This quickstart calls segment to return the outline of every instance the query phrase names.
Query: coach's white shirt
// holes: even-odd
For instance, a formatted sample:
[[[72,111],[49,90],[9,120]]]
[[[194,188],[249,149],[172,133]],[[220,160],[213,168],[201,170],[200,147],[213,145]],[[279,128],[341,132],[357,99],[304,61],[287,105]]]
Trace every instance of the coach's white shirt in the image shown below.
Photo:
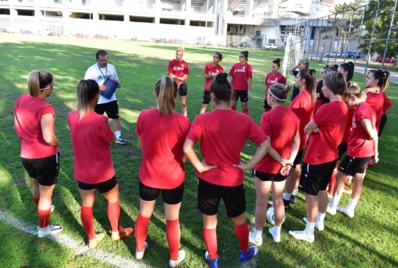
[[[99,66],[96,62],[95,64],[88,68],[88,69],[85,74],[84,79],[92,79],[96,81],[100,87],[104,83],[107,77],[108,77],[114,80],[119,80],[119,79],[117,75],[116,69],[113,65],[108,63],[106,67],[105,68],[101,68],[100,72]],[[101,95],[100,96],[97,104],[101,104],[117,100],[115,94],[115,92],[109,100]],[[106,77],[103,76],[105,75]]]

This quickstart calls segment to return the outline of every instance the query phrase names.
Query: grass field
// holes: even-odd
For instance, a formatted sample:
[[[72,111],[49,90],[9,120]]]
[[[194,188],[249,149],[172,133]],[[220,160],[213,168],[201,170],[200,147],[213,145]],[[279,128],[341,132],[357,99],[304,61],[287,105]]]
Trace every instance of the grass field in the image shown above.
[[[78,39],[0,34],[0,136],[0,212],[34,225],[38,223],[31,195],[31,182],[21,164],[19,156],[20,142],[13,129],[13,107],[19,95],[27,91],[26,75],[33,69],[46,69],[55,75],[54,93],[47,101],[56,107],[56,133],[60,142],[61,158],[61,169],[58,183],[54,191],[53,203],[57,207],[51,217],[52,222],[64,225],[63,233],[83,244],[87,242],[80,220],[80,198],[73,174],[73,155],[69,131],[66,119],[68,112],[76,107],[75,91],[77,82],[82,79],[87,68],[95,62],[95,54],[98,49],[107,49],[110,63],[116,66],[122,86],[117,92],[121,117],[123,137],[129,141],[128,145],[112,147],[113,159],[120,187],[121,223],[125,226],[133,226],[139,209],[138,176],[141,154],[137,147],[135,128],[136,119],[141,110],[156,106],[156,100],[153,94],[154,83],[162,75],[167,73],[167,62],[174,57],[175,46],[110,40]],[[287,219],[282,228],[282,243],[276,244],[268,233],[269,223],[264,226],[264,241],[256,258],[242,266],[239,260],[239,249],[231,220],[226,217],[224,207],[220,206],[218,232],[218,242],[220,266],[225,267],[398,267],[398,197],[398,166],[395,161],[398,151],[398,86],[391,85],[387,93],[394,105],[388,112],[388,121],[379,145],[380,163],[370,168],[367,173],[362,196],[353,219],[341,214],[326,217],[324,232],[316,232],[315,242],[311,244],[296,240],[288,235],[288,230],[304,229],[305,204],[303,195],[299,194],[299,200],[287,213]],[[0,267],[114,267],[110,264],[79,253],[49,239],[39,239],[33,235],[28,235],[14,226],[0,221],[1,238],[0,247]],[[205,248],[202,237],[202,217],[196,210],[196,188],[197,180],[192,164],[186,163],[186,187],[180,215],[182,233],[181,246],[187,253],[187,258],[179,267],[207,267],[204,257]],[[238,59],[239,49],[202,47],[186,47],[184,58],[189,64],[190,72],[188,80],[188,112],[191,122],[200,110],[203,91],[203,70],[205,63],[209,63],[215,50],[225,54],[222,64],[227,71]],[[272,59],[283,56],[282,52],[249,50],[249,63],[255,68],[249,109],[252,117],[258,124],[263,111],[264,83],[265,74],[269,72]],[[142,263],[155,267],[166,267],[168,263],[168,250],[165,235],[165,222],[163,215],[163,205],[158,201],[149,229],[149,247]],[[135,241],[133,236],[115,244],[108,236],[99,246],[100,250],[134,261]],[[96,230],[107,232],[109,228],[106,212],[106,201],[99,195],[94,208]],[[250,223],[254,221],[255,192],[252,176],[246,172],[247,218]],[[253,154],[256,147],[249,141],[242,152],[243,162]],[[353,80],[363,86],[363,76],[356,73]],[[323,63],[312,62],[311,67],[319,70]],[[287,74],[288,84],[293,84],[293,77]],[[343,196],[341,204],[348,202],[348,196]]]

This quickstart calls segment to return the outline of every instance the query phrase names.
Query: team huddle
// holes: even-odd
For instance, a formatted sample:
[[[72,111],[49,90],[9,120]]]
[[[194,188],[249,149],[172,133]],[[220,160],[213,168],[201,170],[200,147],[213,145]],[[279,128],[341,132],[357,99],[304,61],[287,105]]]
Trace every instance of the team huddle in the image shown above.
[[[320,72],[321,80],[317,81],[316,71],[309,68],[309,60],[303,59],[289,70],[296,77],[290,106],[285,106],[290,90],[285,78],[279,71],[281,59],[275,59],[265,79],[264,113],[258,126],[249,115],[248,102],[250,95],[253,71],[248,62],[248,51],[241,51],[238,62],[229,71],[230,81],[221,64],[223,54],[216,52],[211,63],[204,65],[204,92],[200,113],[191,124],[187,117],[188,65],[183,59],[183,48],[177,48],[175,58],[168,63],[168,75],[162,76],[155,84],[154,91],[157,101],[157,107],[141,111],[136,124],[138,147],[142,153],[138,189],[140,197],[140,207],[134,228],[120,226],[119,190],[109,146],[129,143],[122,137],[115,89],[121,87],[115,67],[108,63],[108,54],[103,50],[97,51],[95,64],[88,68],[84,77],[77,85],[77,108],[69,113],[68,120],[74,155],[74,174],[81,197],[81,221],[88,238],[88,249],[95,249],[106,234],[95,232],[93,210],[97,190],[106,198],[111,240],[117,241],[135,233],[136,248],[135,259],[142,260],[148,247],[147,238],[150,221],[158,194],[162,194],[166,224],[166,237],[169,248],[169,267],[175,267],[185,259],[185,251],[180,248],[181,233],[179,215],[184,192],[185,178],[184,161],[189,160],[197,171],[198,208],[203,217],[203,238],[206,248],[205,257],[210,267],[218,267],[217,232],[217,216],[221,198],[224,202],[227,215],[232,221],[240,248],[239,259],[244,263],[256,255],[263,239],[263,229],[267,216],[268,202],[273,204],[274,226],[268,230],[275,242],[281,242],[281,227],[285,218],[285,210],[295,203],[298,191],[304,192],[306,202],[305,230],[288,232],[294,238],[312,243],[315,238],[315,228],[324,231],[326,214],[335,215],[338,211],[352,218],[361,194],[363,180],[368,166],[378,162],[378,139],[387,120],[386,112],[392,105],[385,93],[389,84],[389,72],[381,70],[369,71],[365,79],[366,89],[362,90],[352,81],[355,65],[351,62],[332,67],[324,66]],[[30,72],[28,79],[29,94],[22,94],[16,102],[14,115],[16,132],[21,140],[21,161],[33,183],[32,198],[36,204],[39,219],[38,238],[60,233],[64,227],[50,224],[50,215],[55,208],[52,204],[52,193],[58,178],[60,153],[54,126],[55,116],[54,107],[45,101],[53,91],[54,79],[51,73],[42,70]],[[254,230],[250,233],[246,217],[246,203],[243,170],[250,170],[254,178],[256,201]],[[259,146],[247,163],[241,163],[241,152],[248,139]],[[347,206],[338,206],[347,180],[352,179],[352,194]],[[201,160],[194,150],[196,143],[200,143]],[[176,112],[176,99],[180,101],[182,115]],[[237,102],[240,98],[243,113],[236,111]],[[211,111],[205,111],[212,99]],[[112,119],[113,131],[108,122],[108,118]],[[272,201],[268,200],[272,190]]]

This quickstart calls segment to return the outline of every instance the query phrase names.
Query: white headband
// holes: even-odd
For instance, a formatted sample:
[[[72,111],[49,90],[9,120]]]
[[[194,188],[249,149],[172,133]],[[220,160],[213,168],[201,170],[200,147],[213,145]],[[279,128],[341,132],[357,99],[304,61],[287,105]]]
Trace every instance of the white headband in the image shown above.
[[[273,94],[271,90],[268,90],[269,92],[276,100],[281,101],[286,101],[286,99],[281,99],[277,97]]]

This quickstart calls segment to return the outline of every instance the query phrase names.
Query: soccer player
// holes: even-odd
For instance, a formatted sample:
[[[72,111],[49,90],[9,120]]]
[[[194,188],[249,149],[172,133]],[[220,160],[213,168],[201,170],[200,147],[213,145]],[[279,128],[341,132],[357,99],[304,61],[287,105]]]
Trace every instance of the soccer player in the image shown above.
[[[85,74],[84,79],[91,79],[96,81],[99,85],[101,91],[107,90],[105,89],[107,88],[103,85],[108,77],[113,80],[119,83],[118,88],[122,87],[121,86],[117,74],[116,69],[113,65],[108,63],[108,56],[107,52],[103,50],[99,50],[96,54],[96,63],[88,68]],[[119,117],[118,103],[116,97],[115,93],[113,93],[110,99],[105,97],[100,94],[98,102],[95,108],[95,112],[102,115],[106,112],[107,116],[112,119],[114,131],[114,134],[116,138],[116,143],[124,145],[128,142],[121,135],[121,125]]]
[[[285,180],[290,168],[283,170],[282,165],[273,159],[267,154],[254,168],[253,172],[256,191],[255,228],[253,233],[250,232],[249,241],[259,247],[262,243],[262,232],[266,217],[269,192],[272,188],[272,195],[274,207],[275,223],[275,227],[268,229],[272,235],[275,242],[280,242],[280,233],[285,211],[283,200],[283,192],[285,185]],[[267,97],[268,104],[272,109],[262,115],[260,126],[264,133],[270,137],[272,146],[282,158],[287,159],[292,164],[298,152],[300,142],[299,127],[300,121],[294,113],[284,105],[288,95],[290,88],[282,84],[276,83],[271,86],[268,90]]]
[[[185,172],[184,168],[183,145],[190,126],[188,118],[180,114],[175,113],[175,109],[177,93],[177,84],[168,76],[163,76],[156,82],[155,89],[155,95],[157,98],[157,107],[142,111],[139,116],[137,122],[136,131],[138,139],[138,145],[142,153],[142,160],[139,175],[140,181],[139,185],[140,201],[140,208],[135,227],[136,233],[136,250],[135,257],[138,261],[143,258],[147,244],[145,241],[148,231],[149,222],[153,212],[157,196],[162,192],[166,222],[166,236],[169,247],[170,258],[169,263],[169,267],[174,267],[184,260],[185,256],[184,250],[179,250],[180,240],[180,234],[179,213],[184,190]]]
[[[280,61],[282,61],[278,58],[276,58],[272,63],[271,69],[272,71],[271,72],[267,74],[265,81],[266,91],[265,90],[264,107],[265,111],[268,111],[272,108],[268,105],[267,98],[268,94],[267,94],[270,87],[272,85],[277,83],[285,85],[286,83],[286,79],[279,71],[280,65]]]
[[[107,199],[108,203],[107,213],[111,228],[111,240],[117,241],[128,236],[133,232],[133,228],[124,228],[119,224],[120,216],[119,191],[118,185],[115,174],[110,147],[114,144],[116,139],[112,130],[111,130],[106,117],[95,112],[95,108],[100,97],[100,89],[98,84],[95,80],[89,79],[80,81],[77,86],[77,109],[70,112],[68,116],[68,124],[70,129],[74,155],[74,176],[78,183],[79,191],[82,199],[81,214],[82,224],[88,237],[88,247],[91,249],[95,248],[104,237],[104,233],[95,233],[94,227],[93,208],[97,190]]]
[[[231,109],[236,111],[237,102],[240,97],[242,108],[242,113],[249,114],[248,106],[247,103],[250,98],[250,94],[252,78],[252,66],[246,62],[248,62],[248,58],[249,52],[247,51],[242,51],[239,55],[239,62],[234,64],[231,68],[229,74],[231,77],[231,83],[233,91],[232,104]]]
[[[354,212],[360,197],[367,164],[370,159],[374,157],[376,164],[378,160],[378,138],[376,124],[376,114],[374,110],[365,100],[366,98],[365,93],[360,91],[359,85],[353,84],[348,87],[345,92],[346,102],[349,107],[356,107],[352,121],[352,131],[348,141],[348,150],[347,154],[341,163],[336,176],[336,183],[333,195],[327,209],[328,214],[335,215],[337,210],[345,214],[349,217],[354,217]],[[344,188],[344,179],[349,175],[353,176],[353,187],[351,197],[349,204],[345,207],[338,207],[339,202]]]
[[[298,64],[289,69],[289,73],[295,76],[296,77],[299,72],[304,69],[309,69],[309,67],[310,63],[308,59],[304,58],[300,60],[299,60]],[[292,97],[291,99],[293,102],[293,100],[300,92],[299,88],[295,85],[293,89]]]
[[[32,180],[33,186],[33,192],[32,197],[37,206],[37,211],[39,219],[38,236],[40,238],[50,235],[56,234],[62,231],[64,227],[50,224],[50,215],[54,207],[52,205],[52,193],[58,179],[59,167],[59,157],[58,140],[55,134],[54,123],[55,113],[52,105],[48,104],[45,100],[52,94],[54,83],[54,79],[52,73],[42,70],[31,71],[28,77],[28,84],[29,94],[22,94],[18,99],[15,106],[14,115],[14,124],[16,132],[21,141],[21,147],[20,156],[24,167]]]
[[[351,79],[353,78],[355,65],[350,61],[351,62],[341,64],[338,68],[337,71],[338,72],[342,74],[343,74],[344,78],[347,83],[353,80]]]
[[[314,113],[314,109],[316,100],[316,71],[313,69],[302,69],[296,76],[295,85],[300,91],[299,95],[291,102],[289,107],[300,120],[300,144],[299,151],[293,163],[293,166],[286,181],[285,192],[283,197],[285,206],[285,209],[289,207],[291,203],[295,203],[301,171],[301,164],[304,150],[306,149],[308,134],[304,133],[304,128],[310,121]]]
[[[178,91],[182,114],[187,117],[187,105],[186,101],[187,97],[187,92],[188,88],[186,83],[189,73],[188,64],[182,59],[184,51],[183,47],[178,47],[176,51],[176,58],[170,61],[168,65],[168,73],[171,78],[177,83]]]
[[[213,57],[213,62],[206,65],[204,71],[205,82],[204,85],[204,93],[202,103],[202,107],[200,111],[200,115],[201,114],[205,113],[207,107],[210,101],[210,86],[214,79],[218,73],[222,73],[224,70],[220,63],[222,60],[223,56],[220,52],[216,52]]]
[[[316,112],[319,108],[322,105],[329,102],[329,99],[325,98],[322,91],[323,83],[323,78],[329,71],[330,70],[328,64],[320,69],[320,75],[321,79],[317,81],[316,88],[316,93],[317,99],[314,112],[316,113]]]
[[[342,98],[346,85],[343,74],[332,72],[324,76],[323,94],[331,101],[321,106],[310,122],[306,126],[304,130],[306,134],[311,134],[303,162],[303,167],[300,178],[299,189],[304,192],[307,206],[305,222],[307,227],[302,231],[289,231],[290,234],[297,239],[307,241],[311,243],[314,241],[314,230],[315,226],[320,231],[324,230],[324,220],[326,213],[328,199],[326,189],[338,158],[338,152],[337,148],[341,141],[345,130],[346,122],[348,118],[348,109]]]
[[[242,169],[250,169],[261,160],[270,149],[270,144],[267,137],[249,116],[232,110],[230,104],[232,91],[225,72],[217,75],[210,88],[212,100],[215,104],[215,110],[197,116],[191,126],[184,145],[184,151],[188,158],[196,169],[199,178],[198,191],[198,208],[202,212],[204,222],[203,235],[207,251],[205,256],[211,267],[218,267],[217,238],[216,232],[218,208],[221,199],[223,199],[228,217],[232,218],[237,238],[241,249],[240,258],[242,262],[247,261],[257,254],[258,248],[254,246],[249,247],[249,232],[245,214],[246,209],[245,190],[243,183],[244,178]],[[240,164],[240,153],[248,138],[260,146],[248,164]],[[203,161],[199,160],[193,146],[199,141]],[[284,166],[286,162],[282,159],[278,161]]]

